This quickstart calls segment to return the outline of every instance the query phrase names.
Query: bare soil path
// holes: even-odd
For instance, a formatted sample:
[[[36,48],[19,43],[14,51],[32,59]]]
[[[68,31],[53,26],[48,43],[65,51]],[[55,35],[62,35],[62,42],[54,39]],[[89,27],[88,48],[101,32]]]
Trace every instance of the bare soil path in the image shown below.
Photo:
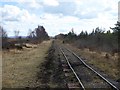
[[[62,67],[59,53],[59,49],[57,45],[56,46],[56,42],[55,44],[53,40],[52,45],[49,49],[48,52],[48,56],[47,56],[45,61],[42,63],[42,67],[40,67],[41,69],[39,73],[38,74],[38,79],[41,83],[42,81],[43,86],[41,87],[47,88],[45,87],[50,88],[66,88],[64,73],[61,67]]]

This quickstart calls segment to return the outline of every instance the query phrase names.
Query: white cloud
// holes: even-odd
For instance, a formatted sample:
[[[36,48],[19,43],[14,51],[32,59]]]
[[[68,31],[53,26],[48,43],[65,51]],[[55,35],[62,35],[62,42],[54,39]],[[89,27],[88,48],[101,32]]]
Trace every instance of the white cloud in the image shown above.
[[[42,8],[42,5],[38,2],[40,1],[34,0],[18,0],[17,3],[24,5],[24,6],[29,8],[32,9],[30,8],[34,9],[38,9]]]
[[[24,9],[20,9],[19,7],[11,5],[5,5],[4,8],[3,6],[1,11],[3,16],[2,17],[2,22],[4,27],[9,33],[9,35],[14,35],[14,30],[20,30],[21,34],[22,35],[26,35],[26,33],[29,28],[33,28],[33,27],[37,26],[38,21],[39,17],[38,17],[34,14],[30,13],[26,10]]]
[[[56,0],[42,0],[41,2],[36,0],[24,1],[26,0],[22,0],[20,1],[18,6],[16,5],[9,5],[7,4],[0,8],[3,16],[2,18],[4,26],[5,29],[8,30],[9,35],[14,35],[14,30],[20,30],[20,35],[27,35],[28,31],[28,29],[32,29],[32,30],[38,26],[36,25],[43,25],[48,33],[49,35],[53,36],[60,33],[68,33],[73,27],[74,29],[74,30],[78,35],[81,31],[82,30],[86,30],[89,32],[91,32],[93,28],[99,27],[106,28],[108,31],[109,27],[113,27],[117,20],[116,14],[117,12],[117,1],[113,0],[91,0],[92,1],[84,0],[74,0],[70,2],[76,3],[76,8],[75,12],[69,12],[74,14],[69,15],[65,15],[64,12],[60,13],[54,13],[54,14],[49,12],[49,13],[44,11],[44,5],[50,6],[53,8],[57,8],[53,6],[57,6],[59,10],[60,3]],[[36,10],[38,12],[35,12],[35,8]],[[25,8],[25,7],[29,7],[30,8]],[[69,7],[69,3],[68,6],[66,7]],[[62,11],[64,11],[63,9]],[[42,10],[42,14],[41,12]],[[29,11],[30,10],[32,11]]]
[[[11,5],[6,5],[0,9],[3,9],[1,10],[2,14],[2,16],[3,20],[8,19],[6,20],[11,19],[11,20],[17,18],[20,12],[20,9],[18,7]]]
[[[76,14],[80,16],[81,17],[86,18],[89,16],[87,15],[92,16],[94,17],[92,17],[91,18],[95,17],[93,18],[96,18],[99,14],[100,13],[104,13],[104,12],[112,14],[116,14],[117,16],[118,4],[117,6],[118,1],[116,0],[93,0],[87,1],[89,0],[78,0],[73,2],[77,3],[76,4],[76,9],[74,13],[76,16]]]
[[[33,21],[34,17],[35,19],[35,14],[30,14],[27,10],[18,8],[17,6],[9,5],[4,5],[6,6],[2,7],[2,11],[1,9],[3,21],[14,21],[15,20],[20,22],[21,20],[22,22],[29,21],[27,22]]]
[[[37,1],[33,0],[30,2],[29,3],[29,7],[38,9],[43,7],[41,6],[43,5],[40,5]]]
[[[56,0],[43,0],[44,5],[53,6],[58,6],[59,4],[60,3]]]

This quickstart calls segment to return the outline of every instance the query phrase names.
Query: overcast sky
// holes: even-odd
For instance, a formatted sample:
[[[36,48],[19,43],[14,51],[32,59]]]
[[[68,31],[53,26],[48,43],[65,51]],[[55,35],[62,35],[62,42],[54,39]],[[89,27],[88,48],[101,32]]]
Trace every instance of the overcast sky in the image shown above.
[[[82,30],[90,32],[95,28],[99,26],[100,28],[104,28],[109,31],[109,27],[114,27],[114,24],[117,22],[118,18],[118,1],[120,0],[0,0],[0,24],[2,24],[2,25],[7,32],[9,36],[14,36],[14,32],[15,30],[19,30],[20,31],[20,35],[25,36],[28,34],[28,30],[30,29],[34,30],[38,25],[43,25],[50,36],[53,36],[60,33],[68,33],[73,27],[76,34],[79,34]]]

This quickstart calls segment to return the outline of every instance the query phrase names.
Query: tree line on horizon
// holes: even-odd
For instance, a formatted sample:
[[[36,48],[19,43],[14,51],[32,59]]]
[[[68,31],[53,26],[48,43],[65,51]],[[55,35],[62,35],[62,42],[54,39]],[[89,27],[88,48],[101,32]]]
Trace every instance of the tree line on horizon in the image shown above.
[[[18,30],[14,31],[15,37],[13,38],[9,38],[7,33],[5,29],[1,26],[0,27],[0,37],[2,41],[2,44],[0,44],[3,50],[4,49],[15,48],[15,44],[19,44],[19,48],[20,46],[22,49],[23,44],[25,47],[25,43],[29,43],[38,44],[45,40],[48,40],[49,38],[48,33],[46,32],[44,27],[42,26],[37,25],[39,26],[33,30],[34,31],[30,30],[28,36],[24,37],[24,38],[20,36],[19,37],[19,32],[21,31],[16,31]]]
[[[69,43],[77,47],[82,49],[85,48],[89,48],[91,50],[104,51],[113,53],[113,54],[117,52],[120,52],[120,48],[119,50],[120,44],[120,22],[117,22],[117,25],[116,23],[114,28],[109,28],[113,30],[113,32],[112,32],[109,30],[105,32],[105,30],[101,29],[98,27],[94,29],[93,30],[91,33],[89,33],[86,31],[81,31],[78,35],[74,33],[74,32],[73,28],[68,34],[60,34],[55,37],[56,38],[62,39],[63,41],[63,43]]]
[[[103,29],[101,29],[98,27],[94,29],[93,30],[91,33],[89,33],[86,31],[81,31],[78,35],[74,33],[74,32],[73,28],[68,34],[60,34],[54,37],[57,38],[62,39],[63,41],[63,43],[70,43],[77,47],[82,49],[85,48],[89,48],[90,50],[94,50],[105,51],[114,53],[116,52],[120,52],[120,48],[119,50],[120,44],[120,22],[118,22],[116,23],[114,28],[109,28],[113,30],[113,32],[112,32],[109,30],[105,32]],[[40,43],[44,40],[46,40],[50,39],[48,35],[43,26],[39,26],[38,24],[38,27],[33,30],[34,31],[30,30],[29,29],[29,33],[27,37],[25,38],[20,37],[19,35],[19,31],[15,31],[14,33],[15,33],[16,40],[12,42],[10,41],[9,43],[9,37],[8,39],[7,33],[1,25],[0,28],[0,35],[2,38],[2,48],[10,47],[14,47],[14,44],[17,43]],[[61,37],[58,37],[59,36]]]

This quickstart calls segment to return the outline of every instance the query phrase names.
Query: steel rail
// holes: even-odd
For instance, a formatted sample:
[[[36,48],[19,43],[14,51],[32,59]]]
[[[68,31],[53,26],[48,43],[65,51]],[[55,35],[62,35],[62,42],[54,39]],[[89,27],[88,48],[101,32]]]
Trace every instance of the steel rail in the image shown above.
[[[83,90],[85,90],[85,88],[78,76],[73,68],[70,63],[67,57],[62,49],[60,47],[60,49],[66,60],[70,68],[74,74],[76,78],[81,86]]]
[[[84,65],[95,73],[105,81],[111,86],[115,89],[118,90],[120,89],[118,88],[108,80],[95,70],[84,62],[79,56],[69,49],[67,47],[66,49],[79,59]]]

